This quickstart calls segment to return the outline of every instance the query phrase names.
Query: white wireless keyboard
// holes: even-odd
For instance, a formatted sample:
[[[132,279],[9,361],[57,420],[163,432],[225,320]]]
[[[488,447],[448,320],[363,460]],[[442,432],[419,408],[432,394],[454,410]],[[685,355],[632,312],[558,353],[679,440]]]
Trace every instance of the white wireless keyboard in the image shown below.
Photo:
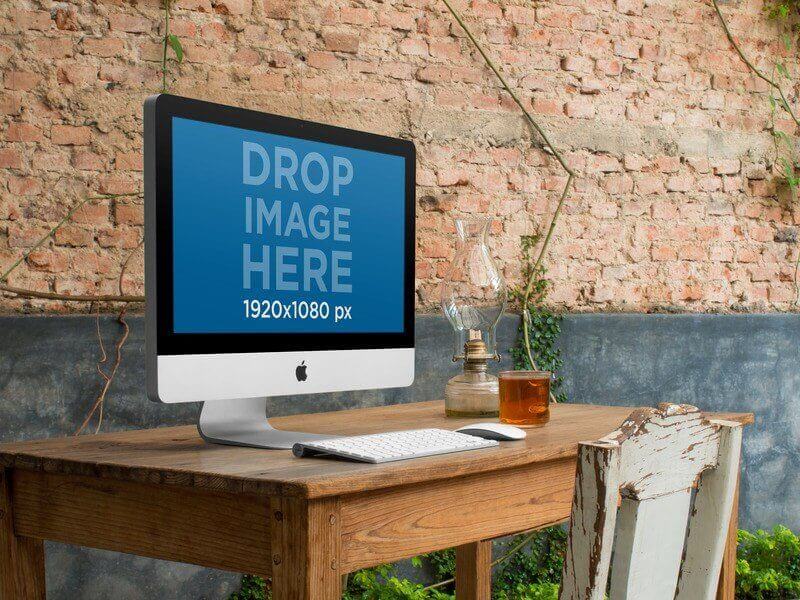
[[[296,443],[293,447],[293,453],[299,457],[327,454],[363,462],[380,463],[499,446],[498,442],[448,430],[436,429],[420,429],[347,437],[334,438],[313,442]]]

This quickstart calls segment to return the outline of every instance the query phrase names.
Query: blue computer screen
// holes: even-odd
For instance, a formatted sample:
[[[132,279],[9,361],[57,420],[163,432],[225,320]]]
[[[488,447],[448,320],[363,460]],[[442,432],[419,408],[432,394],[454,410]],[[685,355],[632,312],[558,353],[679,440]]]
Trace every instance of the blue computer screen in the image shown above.
[[[175,117],[172,122],[173,186],[173,311],[175,333],[387,333],[403,331],[405,208],[405,162],[403,157]]]

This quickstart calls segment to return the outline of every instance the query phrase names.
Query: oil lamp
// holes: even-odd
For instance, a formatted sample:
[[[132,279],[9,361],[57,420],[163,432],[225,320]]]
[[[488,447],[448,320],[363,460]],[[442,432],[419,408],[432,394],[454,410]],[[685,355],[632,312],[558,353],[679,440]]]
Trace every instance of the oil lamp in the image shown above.
[[[448,381],[445,390],[445,406],[447,416],[459,417],[498,416],[498,379],[487,371],[489,359],[499,360],[496,345],[495,328],[507,302],[505,282],[487,247],[487,235],[494,219],[488,218],[455,219],[455,225],[458,236],[457,249],[447,277],[441,284],[441,308],[454,330],[454,361],[463,360],[464,365],[463,372]]]

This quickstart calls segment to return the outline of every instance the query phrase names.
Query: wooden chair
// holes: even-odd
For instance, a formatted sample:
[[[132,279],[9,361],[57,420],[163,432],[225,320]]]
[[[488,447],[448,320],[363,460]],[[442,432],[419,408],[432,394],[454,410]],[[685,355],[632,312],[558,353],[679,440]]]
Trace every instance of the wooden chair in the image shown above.
[[[743,426],[734,422],[707,420],[694,406],[661,404],[658,409],[640,409],[631,414],[618,430],[598,441],[580,444],[568,543],[560,600],[604,600],[611,571],[609,600],[711,600],[715,598],[737,482]]]

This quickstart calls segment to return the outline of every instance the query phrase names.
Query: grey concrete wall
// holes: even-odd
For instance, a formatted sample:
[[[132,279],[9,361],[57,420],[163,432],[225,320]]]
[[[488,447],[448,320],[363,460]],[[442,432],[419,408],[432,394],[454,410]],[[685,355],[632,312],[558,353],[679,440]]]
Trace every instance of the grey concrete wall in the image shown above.
[[[631,405],[653,405],[661,401],[689,402],[710,410],[755,411],[756,425],[748,429],[745,439],[742,493],[742,523],[749,527],[765,527],[780,522],[800,531],[800,409],[796,384],[800,375],[800,315],[663,315],[599,314],[567,316],[561,340],[566,365],[562,372],[570,401]],[[101,384],[94,368],[99,354],[92,317],[4,317],[0,319],[0,441],[72,434],[91,404]],[[121,600],[224,598],[237,587],[237,575],[188,566],[54,544],[47,544],[48,598],[77,600],[116,597]],[[451,346],[449,325],[439,316],[420,316],[417,321],[417,378],[413,388],[273,399],[271,412],[278,414],[417,401],[441,397],[445,380],[458,370],[447,354]],[[123,366],[109,396],[105,430],[152,427],[195,422],[198,405],[163,406],[145,400],[142,319],[133,316],[131,337],[125,348]],[[513,344],[518,320],[511,314],[503,319],[498,334],[503,349]],[[112,318],[101,321],[102,334],[111,348],[120,328]]]
[[[561,339],[565,363],[562,374],[569,399],[580,402],[633,406],[652,405],[663,401],[689,403],[710,411],[755,412],[756,423],[745,430],[741,492],[741,524],[748,528],[770,528],[777,523],[784,523],[795,531],[800,531],[800,314],[743,315],[682,315],[588,314],[566,318]]]

